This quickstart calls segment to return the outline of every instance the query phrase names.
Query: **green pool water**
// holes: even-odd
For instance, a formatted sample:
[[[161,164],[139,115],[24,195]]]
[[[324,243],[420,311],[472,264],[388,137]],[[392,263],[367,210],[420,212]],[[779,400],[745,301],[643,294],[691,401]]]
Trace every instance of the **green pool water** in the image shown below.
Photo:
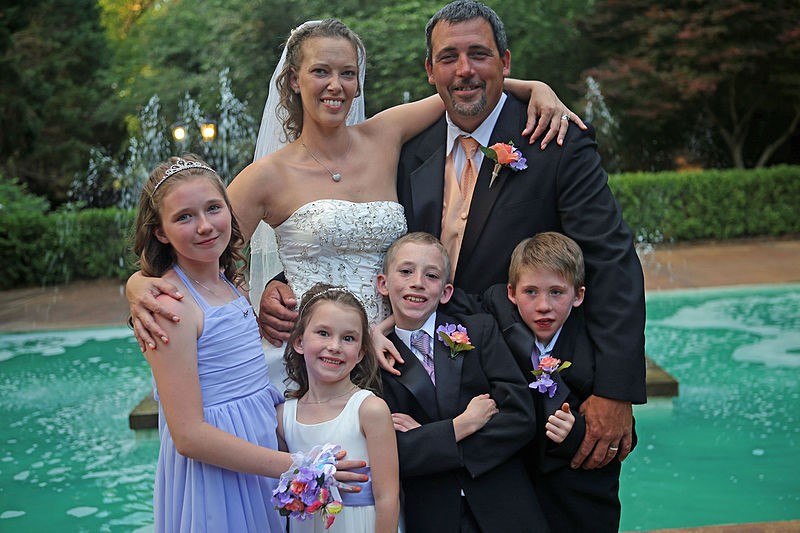
[[[674,399],[656,399],[635,409],[640,444],[624,465],[621,483],[622,531],[800,518],[800,318],[800,285],[648,294],[647,350],[650,357],[680,381],[680,396]],[[126,328],[0,335],[0,531],[149,531],[152,523],[152,485],[158,448],[155,431],[133,432],[127,425],[127,415],[150,388],[149,370]]]
[[[634,407],[640,444],[624,464],[621,482],[622,531],[797,519],[800,515],[800,285],[788,285],[648,294],[647,354],[679,381],[679,397],[670,400],[652,399],[647,405]]]

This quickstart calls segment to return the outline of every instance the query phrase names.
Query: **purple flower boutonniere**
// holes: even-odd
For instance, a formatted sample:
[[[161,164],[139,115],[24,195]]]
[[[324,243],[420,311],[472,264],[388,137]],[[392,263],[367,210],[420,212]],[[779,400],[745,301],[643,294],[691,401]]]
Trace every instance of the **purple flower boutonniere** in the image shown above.
[[[559,359],[548,356],[541,358],[539,363],[539,367],[531,372],[538,378],[529,384],[529,388],[536,389],[541,393],[547,393],[550,398],[553,398],[557,389],[557,385],[550,376],[557,372],[559,372],[571,366],[571,362],[567,361],[562,363]]]
[[[480,149],[484,154],[495,162],[489,186],[491,188],[502,167],[509,167],[516,171],[527,169],[526,159],[519,150],[514,145],[510,140],[508,143],[497,143],[489,147],[480,146]]]
[[[475,348],[471,343],[466,330],[462,325],[446,324],[438,327],[436,331],[440,340],[450,348],[450,358],[454,359],[460,352],[471,350]]]

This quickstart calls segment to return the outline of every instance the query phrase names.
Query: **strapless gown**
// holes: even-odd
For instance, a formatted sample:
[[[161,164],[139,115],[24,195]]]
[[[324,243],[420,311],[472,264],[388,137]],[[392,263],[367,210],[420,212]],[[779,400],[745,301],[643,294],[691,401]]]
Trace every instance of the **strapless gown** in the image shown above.
[[[359,297],[365,307],[370,324],[374,324],[386,317],[388,307],[376,289],[376,276],[381,271],[383,258],[389,246],[407,230],[403,207],[399,203],[388,201],[357,203],[341,200],[324,199],[311,202],[300,207],[275,229],[279,255],[288,282],[299,302],[303,294],[317,282],[346,287]],[[282,359],[284,347],[277,348],[263,341],[269,369],[269,381],[282,391],[285,387],[284,383],[285,373]]]

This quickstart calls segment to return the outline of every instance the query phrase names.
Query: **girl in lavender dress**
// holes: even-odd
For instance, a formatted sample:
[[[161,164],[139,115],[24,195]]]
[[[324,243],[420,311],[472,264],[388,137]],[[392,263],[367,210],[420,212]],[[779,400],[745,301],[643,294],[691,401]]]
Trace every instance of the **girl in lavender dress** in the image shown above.
[[[285,531],[285,524],[270,503],[276,479],[293,464],[290,455],[278,451],[276,405],[283,399],[268,379],[256,322],[250,303],[239,290],[242,236],[232,214],[222,181],[206,163],[189,154],[183,158],[174,157],[157,167],[146,182],[139,201],[134,248],[143,272],[170,280],[187,296],[180,303],[166,296],[158,297],[161,304],[184,317],[178,324],[158,317],[161,326],[170,334],[171,342],[157,350],[149,349],[144,354],[152,369],[159,408],[160,449],[154,491],[155,531],[206,532]]]

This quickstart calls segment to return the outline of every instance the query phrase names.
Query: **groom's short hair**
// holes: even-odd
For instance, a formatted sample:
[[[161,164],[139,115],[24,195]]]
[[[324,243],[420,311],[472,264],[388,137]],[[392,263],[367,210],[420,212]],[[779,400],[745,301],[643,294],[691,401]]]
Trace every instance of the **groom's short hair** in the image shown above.
[[[508,49],[508,42],[503,22],[494,10],[482,3],[474,0],[457,0],[446,5],[431,17],[426,26],[427,59],[432,64],[432,32],[437,23],[443,21],[452,24],[469,21],[478,18],[482,18],[490,24],[498,50],[501,55]]]

